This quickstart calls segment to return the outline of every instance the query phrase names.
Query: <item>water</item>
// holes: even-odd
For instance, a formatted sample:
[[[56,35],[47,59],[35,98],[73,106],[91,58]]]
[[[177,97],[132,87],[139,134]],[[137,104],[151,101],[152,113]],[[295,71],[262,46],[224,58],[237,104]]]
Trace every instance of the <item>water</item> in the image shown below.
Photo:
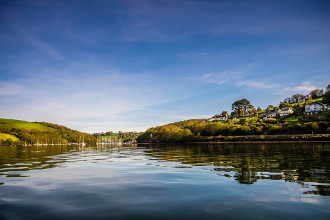
[[[330,143],[307,143],[305,144],[192,144],[117,146],[90,146],[86,147],[68,146],[36,146],[30,147],[0,146],[0,219],[87,219],[91,218],[108,219],[254,219],[330,219]]]

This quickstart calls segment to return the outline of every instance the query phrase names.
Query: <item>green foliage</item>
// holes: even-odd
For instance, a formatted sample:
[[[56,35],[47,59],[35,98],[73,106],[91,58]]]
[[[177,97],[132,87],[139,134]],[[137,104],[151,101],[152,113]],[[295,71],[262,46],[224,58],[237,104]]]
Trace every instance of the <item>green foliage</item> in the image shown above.
[[[96,143],[96,138],[89,134],[80,132],[78,131],[72,130],[64,126],[59,125],[45,122],[29,122],[17,120],[5,119],[0,119],[0,132],[7,134],[13,135],[20,140],[11,137],[12,141],[16,144],[45,144],[76,143],[84,141],[86,143]]]
[[[270,123],[273,124],[277,122],[278,121],[274,118],[269,118],[265,120],[266,123]]]
[[[223,112],[219,115],[224,116],[228,116],[229,115],[227,111],[221,111]]]
[[[117,142],[121,141],[124,142],[135,141],[135,140],[140,133],[136,132],[121,132],[115,133],[111,132],[108,132],[104,133],[94,133],[93,136],[97,138],[98,142],[107,142],[105,143],[113,142]]]
[[[11,139],[15,142],[20,140],[15,136],[10,134],[0,133],[0,141],[6,141],[7,139]]]
[[[288,118],[284,119],[284,121],[293,122],[298,121],[298,117],[296,116],[289,116]]]
[[[330,104],[330,90],[328,90],[325,94],[323,101],[324,103],[329,104]],[[328,85],[329,87],[330,85],[330,84]]]
[[[269,119],[263,122],[255,121],[251,121],[243,123],[233,123],[233,121],[223,122],[211,122],[200,120],[193,120],[183,121],[148,129],[147,131],[139,135],[137,139],[138,142],[181,142],[205,140],[205,138],[213,139],[213,137],[227,136],[255,135],[266,134],[272,135],[283,134],[296,134],[329,133],[330,122],[328,121],[311,122],[285,121],[279,121],[275,119]]]
[[[224,136],[227,140],[230,136],[233,140],[235,136],[248,135],[262,135],[267,134],[271,135],[290,134],[315,134],[330,133],[330,111],[321,112],[315,115],[305,115],[305,104],[315,103],[317,102],[330,103],[330,85],[327,85],[326,92],[323,96],[323,90],[313,90],[310,95],[296,94],[290,98],[295,103],[287,103],[281,102],[279,106],[268,105],[267,110],[278,110],[279,108],[290,107],[294,108],[294,114],[286,117],[269,118],[264,120],[265,111],[258,107],[257,112],[247,99],[236,100],[232,105],[232,114],[233,118],[223,122],[215,121],[211,122],[204,120],[200,120],[196,119],[183,121],[170,124],[149,129],[145,132],[139,135],[137,139],[138,142],[165,142],[188,141],[213,140],[214,137],[218,138]],[[252,116],[241,117],[246,114],[257,113]],[[223,111],[220,115],[227,115],[227,111]]]
[[[148,141],[155,142],[171,142],[186,141],[191,140],[192,136],[192,133],[190,129],[183,129],[173,124],[168,124],[170,125],[161,126],[149,129],[148,130],[138,137],[137,141],[140,142],[144,142]]]
[[[0,145],[13,145],[13,144],[18,142],[20,140],[15,136],[10,134],[0,133]]]
[[[239,100],[235,101],[232,105],[233,114],[236,116],[238,116],[250,113],[254,110],[254,108],[246,98]]]
[[[309,95],[314,99],[323,95],[323,89],[319,90],[321,89],[316,89],[312,91],[311,91]]]
[[[4,119],[0,118],[0,129],[3,128],[10,128],[21,129],[30,130],[47,131],[51,131],[54,130],[50,128],[39,123],[23,121],[19,120],[8,119]]]

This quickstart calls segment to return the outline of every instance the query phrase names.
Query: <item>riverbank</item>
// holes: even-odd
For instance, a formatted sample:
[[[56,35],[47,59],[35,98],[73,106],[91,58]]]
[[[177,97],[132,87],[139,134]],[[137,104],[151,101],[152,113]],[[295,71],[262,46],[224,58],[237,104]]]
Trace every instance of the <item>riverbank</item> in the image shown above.
[[[330,134],[297,134],[293,135],[289,134],[291,135],[253,135],[231,136],[204,136],[206,137],[201,136],[197,137],[192,140],[186,141],[174,141],[144,142],[138,142],[141,143],[196,143],[206,143],[204,142],[213,143],[231,143],[244,142],[251,143],[255,142],[258,143],[262,142],[266,143],[279,142],[289,142],[287,143],[294,142],[330,142]]]

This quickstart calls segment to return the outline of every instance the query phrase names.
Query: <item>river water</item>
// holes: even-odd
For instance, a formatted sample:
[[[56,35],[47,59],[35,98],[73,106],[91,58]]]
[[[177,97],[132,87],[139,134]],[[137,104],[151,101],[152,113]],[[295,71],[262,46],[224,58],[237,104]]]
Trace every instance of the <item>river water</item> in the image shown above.
[[[124,146],[31,146],[27,147],[15,146],[0,146],[0,219],[168,219],[330,219],[330,143],[278,144],[171,144]]]

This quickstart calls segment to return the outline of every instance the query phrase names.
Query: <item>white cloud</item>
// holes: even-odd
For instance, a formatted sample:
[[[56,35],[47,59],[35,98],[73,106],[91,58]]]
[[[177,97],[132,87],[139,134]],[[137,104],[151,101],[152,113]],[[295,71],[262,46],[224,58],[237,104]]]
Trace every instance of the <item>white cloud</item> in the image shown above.
[[[202,79],[203,82],[208,83],[224,84],[227,83],[233,83],[240,78],[244,78],[246,74],[246,72],[242,71],[221,71],[223,72],[212,73],[208,73],[201,76],[200,79]]]
[[[289,86],[289,83],[284,84],[279,82],[277,83],[271,83],[272,79],[268,77],[267,79],[259,78],[261,79],[249,79],[250,73],[243,71],[222,71],[224,72],[212,73],[208,73],[201,76],[200,79],[205,83],[225,84],[232,85],[238,87],[247,87],[255,89],[269,90],[277,94],[288,94],[300,92],[301,93],[307,93],[318,88],[312,81],[304,81],[299,85],[295,85]]]
[[[26,77],[19,80],[20,84],[29,86],[24,89],[24,93],[21,92],[22,88],[17,84],[0,82],[0,95],[9,95],[16,94],[19,101],[11,104],[5,104],[4,99],[0,106],[0,112],[3,118],[12,118],[30,121],[46,121],[64,125],[72,128],[90,132],[96,131],[109,130],[117,131],[118,130],[133,130],[140,131],[145,128],[158,125],[157,121],[162,117],[167,117],[159,113],[149,116],[145,112],[157,106],[162,105],[180,99],[187,94],[178,94],[175,89],[169,90],[165,82],[156,86],[149,86],[153,80],[152,76],[143,74],[135,75],[128,73],[122,73],[115,71],[108,67],[91,68],[89,63],[80,67],[74,66],[61,71],[54,69],[41,69],[31,72],[30,70]],[[98,78],[87,72],[97,72]]]
[[[243,86],[247,86],[260,89],[270,89],[278,87],[278,85],[269,83],[269,82],[262,81],[250,80],[243,80],[245,81],[240,81],[236,82],[236,85],[239,87]]]
[[[302,83],[303,84],[298,86],[288,87],[288,86],[283,88],[282,92],[284,93],[293,92],[309,92],[316,89],[316,87],[309,81],[305,81]]]
[[[251,79],[248,79],[249,75],[249,73],[245,71],[221,71],[223,72],[203,74],[200,78],[205,83],[228,84],[235,85],[233,86],[240,87],[245,86],[254,88],[259,89],[272,89],[277,88],[280,86],[278,84],[274,84],[267,81]]]

